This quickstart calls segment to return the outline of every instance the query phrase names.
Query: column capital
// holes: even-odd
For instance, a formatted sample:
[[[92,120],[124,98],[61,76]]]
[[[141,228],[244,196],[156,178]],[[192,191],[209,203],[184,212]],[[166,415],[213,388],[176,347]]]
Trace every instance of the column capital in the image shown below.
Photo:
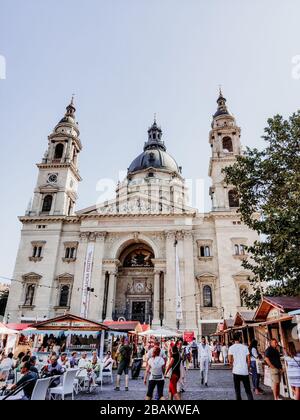
[[[88,242],[89,237],[90,233],[91,232],[80,232],[79,236],[81,241],[84,242]]]
[[[165,232],[165,236],[167,240],[171,240],[175,241],[176,233],[176,231],[165,231],[164,234]]]
[[[188,230],[183,230],[182,233],[184,239],[193,239],[193,235],[192,231]]]
[[[95,232],[96,237],[96,241],[99,242],[104,242],[107,235],[107,232]]]

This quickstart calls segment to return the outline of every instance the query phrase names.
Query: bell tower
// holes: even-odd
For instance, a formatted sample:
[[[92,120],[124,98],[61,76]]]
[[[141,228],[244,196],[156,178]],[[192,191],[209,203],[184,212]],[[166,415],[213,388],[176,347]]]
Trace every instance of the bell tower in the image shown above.
[[[211,127],[212,128],[209,134],[209,142],[211,146],[212,155],[210,159],[209,174],[212,180],[212,185],[210,188],[210,194],[212,201],[212,211],[225,211],[236,210],[239,204],[236,192],[231,186],[225,184],[222,169],[235,163],[236,157],[242,153],[240,140],[241,130],[237,125],[234,116],[229,112],[226,104],[226,100],[223,96],[221,89],[217,101],[218,107],[216,112],[213,116]]]
[[[55,216],[62,215],[66,216],[74,214],[74,210],[77,197],[78,184],[81,180],[78,169],[78,156],[82,148],[78,126],[75,117],[75,113],[74,98],[72,97],[71,103],[67,106],[65,115],[55,127],[53,131],[48,137],[48,148],[41,162],[37,164],[39,171],[38,178],[31,207],[27,211],[26,215],[31,216],[40,216],[44,215]]]

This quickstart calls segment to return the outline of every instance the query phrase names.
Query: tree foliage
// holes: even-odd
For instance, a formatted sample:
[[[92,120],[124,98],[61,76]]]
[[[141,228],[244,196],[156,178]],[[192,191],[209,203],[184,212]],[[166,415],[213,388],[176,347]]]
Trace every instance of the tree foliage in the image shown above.
[[[260,235],[260,239],[251,246],[247,247],[249,258],[242,263],[244,268],[252,271],[253,275],[250,281],[253,290],[245,295],[245,301],[248,307],[253,308],[258,304],[261,298],[261,292],[266,295],[273,296],[284,295],[291,296],[300,295],[300,133],[300,110],[285,121],[279,114],[268,120],[268,124],[264,131],[263,137],[267,146],[262,150],[247,148],[246,153],[237,158],[237,162],[224,170],[226,183],[234,185],[237,190],[240,200],[239,212],[244,223]]]

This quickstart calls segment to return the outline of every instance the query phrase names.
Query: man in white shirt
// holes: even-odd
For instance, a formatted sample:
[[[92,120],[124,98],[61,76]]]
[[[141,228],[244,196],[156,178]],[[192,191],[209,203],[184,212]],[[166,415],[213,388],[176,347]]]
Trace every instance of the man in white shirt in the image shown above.
[[[207,343],[205,337],[202,337],[201,342],[198,347],[198,359],[200,363],[200,368],[201,384],[205,383],[205,386],[208,386],[208,379],[209,363],[211,363],[212,357],[212,355],[210,347]]]
[[[240,337],[237,332],[234,336],[234,343],[229,349],[229,362],[232,367],[234,386],[237,400],[242,400],[241,395],[241,390],[240,383],[243,383],[248,400],[253,400],[249,377],[249,369],[251,364],[249,351],[247,346],[240,343]]]

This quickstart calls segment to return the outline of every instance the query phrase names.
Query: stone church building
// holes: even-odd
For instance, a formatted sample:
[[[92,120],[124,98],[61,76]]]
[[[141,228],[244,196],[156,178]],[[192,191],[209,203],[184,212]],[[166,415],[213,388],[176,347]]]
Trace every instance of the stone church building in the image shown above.
[[[25,215],[21,217],[22,231],[7,308],[10,322],[29,322],[54,317],[67,311],[97,321],[125,319],[151,323],[153,327],[161,325],[182,330],[194,331],[199,334],[208,334],[214,331],[217,323],[241,310],[245,311],[241,291],[248,288],[249,273],[241,267],[241,260],[246,257],[244,247],[256,240],[256,234],[242,224],[236,211],[239,203],[234,189],[224,183],[222,169],[234,163],[237,156],[241,154],[240,130],[226,105],[226,100],[220,91],[217,110],[213,116],[209,138],[211,149],[209,172],[212,182],[210,189],[212,208],[208,214],[188,206],[188,191],[181,168],[168,152],[162,137],[162,131],[155,121],[148,131],[148,138],[142,151],[129,166],[126,178],[117,185],[115,199],[75,212],[78,186],[80,180],[78,157],[82,148],[73,99],[67,108],[65,114],[48,137],[48,149],[38,166],[38,178],[32,202]]]

